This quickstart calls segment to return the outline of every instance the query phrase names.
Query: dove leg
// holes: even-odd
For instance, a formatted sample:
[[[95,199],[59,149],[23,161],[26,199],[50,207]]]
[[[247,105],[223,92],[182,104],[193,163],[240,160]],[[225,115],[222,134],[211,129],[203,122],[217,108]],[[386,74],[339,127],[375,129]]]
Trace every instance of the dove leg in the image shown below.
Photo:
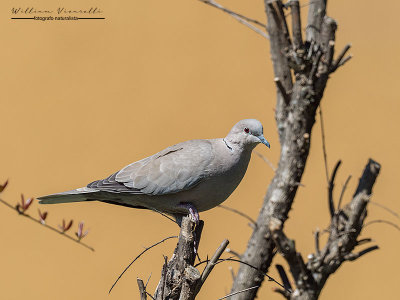
[[[200,217],[199,219],[199,214],[195,206],[190,203],[180,203],[179,206],[187,210],[189,215],[190,215],[193,221],[198,225],[199,223]]]

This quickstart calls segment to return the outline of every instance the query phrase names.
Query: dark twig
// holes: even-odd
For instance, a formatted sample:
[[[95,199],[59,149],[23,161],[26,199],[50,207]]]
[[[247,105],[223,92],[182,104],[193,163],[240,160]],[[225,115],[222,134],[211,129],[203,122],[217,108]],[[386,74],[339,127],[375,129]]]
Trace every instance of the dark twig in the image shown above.
[[[345,259],[349,261],[353,261],[357,259],[366,254],[375,250],[377,250],[380,248],[376,245],[365,249],[357,253],[350,253],[349,255],[345,256]]]
[[[315,243],[316,255],[319,256],[320,254],[320,232],[319,228],[317,228],[314,235],[315,239]]]
[[[68,235],[62,231],[56,228],[46,224],[36,219],[29,215],[24,212],[18,210],[18,209],[7,202],[1,199],[0,200],[1,204],[2,203],[11,209],[18,212],[19,215],[23,216],[32,221],[39,224],[44,227],[49,229],[75,242],[92,251],[95,251],[95,249],[88,245],[82,242],[78,239],[76,239]]]
[[[283,284],[282,284],[266,273],[265,273],[259,269],[252,265],[245,262],[244,261],[232,258],[228,258],[226,259],[222,259],[221,262],[226,261],[230,261],[237,262],[241,264],[245,265],[253,269],[258,271],[266,277],[267,277],[269,281],[273,282],[280,286],[280,287],[285,288]],[[292,291],[288,290],[286,290],[290,293]]]
[[[135,258],[123,271],[118,277],[114,283],[113,284],[109,291],[109,294],[120,279],[123,275],[137,259],[138,259],[146,252],[152,248],[164,242],[169,239],[174,238],[178,238],[178,236],[171,236],[166,238],[165,238],[158,242],[154,244],[149,247],[146,248],[137,256]]]
[[[225,299],[231,296],[238,294],[243,293],[245,292],[259,287],[260,286],[255,286],[253,287],[247,288],[240,291],[234,292],[227,295],[223,297],[218,299],[219,300]]]
[[[381,204],[370,200],[369,203],[379,207],[385,210],[397,218],[400,219],[400,218],[399,214],[394,211],[391,209]]]
[[[223,205],[219,205],[219,207],[235,213],[245,218],[251,222],[252,224],[256,226],[256,221],[246,214],[240,211],[233,208],[231,208],[227,206]]]
[[[359,246],[370,242],[373,240],[370,238],[365,238],[363,239],[357,240],[357,246]]]
[[[289,280],[285,270],[284,269],[282,265],[278,264],[277,263],[276,268],[280,276],[284,286],[286,292],[287,290],[292,291],[292,287]]]
[[[249,23],[251,23],[255,24],[264,28],[266,28],[266,25],[256,20],[252,19],[240,14],[230,10],[224,7],[216,2],[212,0],[198,0],[206,4],[216,8],[228,14],[234,18],[239,22],[244,25],[250,28],[250,29],[264,37],[264,38],[269,39],[268,35],[264,32],[258,28]]]
[[[336,60],[332,63],[331,72],[337,71],[336,70],[340,65],[341,64],[343,59],[347,52],[351,47],[351,44],[347,44],[342,50],[339,54]],[[344,64],[343,62],[342,66]]]
[[[335,178],[338,170],[341,164],[341,160],[339,160],[336,165],[331,176],[331,178],[329,182],[328,193],[329,209],[331,218],[334,216],[335,212],[333,194]]]
[[[373,225],[371,224],[381,223],[389,225],[395,228],[399,231],[400,231],[400,227],[396,224],[392,222],[386,220],[382,220],[378,219],[379,220],[374,220],[370,221],[363,225],[363,228],[366,228],[368,226]]]
[[[344,65],[353,58],[353,55],[348,55],[348,56],[341,60],[341,61],[338,66],[339,67],[343,66]]]
[[[323,154],[325,169],[327,183],[329,186],[329,174],[327,156],[326,144],[325,135],[324,122],[323,117],[322,108],[320,105],[319,109],[319,113],[321,125],[321,136],[322,144]]]
[[[338,203],[337,210],[338,211],[340,210],[343,197],[349,182],[350,181],[352,176],[350,175],[349,175],[344,184],[342,188],[342,189]]]

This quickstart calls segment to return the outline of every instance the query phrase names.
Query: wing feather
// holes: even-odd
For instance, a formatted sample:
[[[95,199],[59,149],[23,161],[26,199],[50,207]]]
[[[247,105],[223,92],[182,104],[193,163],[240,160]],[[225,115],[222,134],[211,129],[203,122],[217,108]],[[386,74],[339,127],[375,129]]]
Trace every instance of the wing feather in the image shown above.
[[[213,153],[212,144],[207,140],[192,140],[172,146],[152,156],[127,166],[117,173],[112,179],[122,184],[126,187],[148,195],[159,195],[175,193],[192,188],[207,176],[208,166],[214,157]]]

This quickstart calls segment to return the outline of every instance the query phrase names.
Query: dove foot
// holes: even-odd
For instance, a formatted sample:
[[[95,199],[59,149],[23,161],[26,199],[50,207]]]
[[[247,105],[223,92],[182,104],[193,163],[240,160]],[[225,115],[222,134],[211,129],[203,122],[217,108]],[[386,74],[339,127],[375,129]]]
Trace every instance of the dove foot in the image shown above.
[[[195,222],[196,225],[198,225],[200,220],[198,211],[197,210],[195,206],[190,203],[181,203],[178,205],[182,208],[186,209],[188,212],[188,214],[191,218],[193,222]]]

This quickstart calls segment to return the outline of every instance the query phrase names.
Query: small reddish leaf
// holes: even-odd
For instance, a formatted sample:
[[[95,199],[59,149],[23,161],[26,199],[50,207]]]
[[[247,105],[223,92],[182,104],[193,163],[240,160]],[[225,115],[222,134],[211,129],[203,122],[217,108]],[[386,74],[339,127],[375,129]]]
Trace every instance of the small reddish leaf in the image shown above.
[[[5,183],[2,185],[0,185],[0,193],[3,192],[6,187],[7,187],[8,183],[8,178]]]
[[[25,203],[24,207],[24,211],[28,209],[33,202],[34,198],[29,198]]]
[[[70,229],[73,223],[73,220],[70,220],[70,221],[66,227],[64,227],[64,231],[66,231]]]
[[[40,219],[40,223],[44,225],[45,223],[45,219],[46,221],[47,215],[48,213],[46,212],[42,213],[38,208],[38,211]]]

